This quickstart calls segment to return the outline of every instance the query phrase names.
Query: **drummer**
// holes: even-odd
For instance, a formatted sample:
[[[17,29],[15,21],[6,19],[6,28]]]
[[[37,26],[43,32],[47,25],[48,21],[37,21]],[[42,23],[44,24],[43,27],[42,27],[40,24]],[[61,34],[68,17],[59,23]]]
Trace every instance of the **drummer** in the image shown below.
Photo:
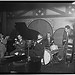
[[[43,41],[45,45],[45,47],[49,47],[53,44],[54,40],[53,37],[52,37],[50,32],[47,32],[46,36],[43,40]]]
[[[50,48],[47,50],[50,50],[52,55],[56,54],[58,51],[58,47],[59,46],[55,45],[53,37],[52,37],[50,32],[47,32],[46,37],[46,43],[45,47],[46,47]]]

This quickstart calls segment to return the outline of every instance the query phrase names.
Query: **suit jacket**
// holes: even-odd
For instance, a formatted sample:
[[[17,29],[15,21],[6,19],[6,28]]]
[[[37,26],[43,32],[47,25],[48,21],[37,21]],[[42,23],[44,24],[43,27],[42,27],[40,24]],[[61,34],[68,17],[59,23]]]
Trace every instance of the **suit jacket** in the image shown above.
[[[48,41],[45,37],[41,42],[36,44],[34,48],[35,52],[36,55],[41,57],[42,59],[44,52],[44,47],[49,47]],[[51,46],[53,39],[53,38],[51,37],[50,44]]]
[[[69,35],[67,35],[67,33],[64,29],[63,37],[63,41],[62,39],[63,42],[63,46],[65,42],[67,43],[69,42],[67,42],[69,38],[70,39],[74,39],[73,31],[72,28]]]
[[[47,38],[44,38],[43,40],[45,44],[45,46],[51,46],[53,44],[54,40],[51,36],[50,39],[50,43]]]

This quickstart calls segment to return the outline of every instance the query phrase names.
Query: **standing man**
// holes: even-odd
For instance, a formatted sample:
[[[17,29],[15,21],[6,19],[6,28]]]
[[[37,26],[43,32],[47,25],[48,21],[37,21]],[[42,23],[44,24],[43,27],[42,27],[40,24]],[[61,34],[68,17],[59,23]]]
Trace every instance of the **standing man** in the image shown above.
[[[66,26],[65,27],[65,28],[63,36],[63,44],[65,51],[64,49],[65,55],[66,60],[65,58],[66,62],[72,62],[73,56],[73,50],[74,52],[73,43],[74,36],[73,35],[73,31],[69,25],[68,25]]]

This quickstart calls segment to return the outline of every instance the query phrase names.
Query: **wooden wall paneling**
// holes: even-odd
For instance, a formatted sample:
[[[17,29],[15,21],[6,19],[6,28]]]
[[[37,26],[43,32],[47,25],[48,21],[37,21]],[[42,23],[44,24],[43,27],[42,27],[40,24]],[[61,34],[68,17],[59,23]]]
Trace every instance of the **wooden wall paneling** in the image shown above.
[[[5,36],[6,34],[6,12],[4,11],[2,15],[2,31]]]

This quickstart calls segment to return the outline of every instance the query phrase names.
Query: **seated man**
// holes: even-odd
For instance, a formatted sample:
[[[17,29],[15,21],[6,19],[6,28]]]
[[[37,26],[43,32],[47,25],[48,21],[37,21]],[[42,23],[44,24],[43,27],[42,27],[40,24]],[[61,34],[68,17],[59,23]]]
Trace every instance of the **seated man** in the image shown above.
[[[15,50],[10,53],[10,55],[15,53],[16,52],[21,51],[25,51],[25,39],[24,41],[21,35],[18,35],[17,37],[18,39],[15,38],[15,43],[13,45],[17,48]]]
[[[54,41],[52,37],[51,36],[50,32],[48,32],[45,38],[44,37],[42,41],[41,41],[44,46],[43,48],[43,52],[42,56],[43,54],[43,59],[41,60],[42,64],[43,64],[47,65],[53,58],[53,56],[52,56],[50,47],[53,43]]]
[[[3,36],[4,35],[0,34],[0,58],[3,58],[6,51],[6,47],[7,41],[9,37],[10,36],[6,36],[4,39]]]

